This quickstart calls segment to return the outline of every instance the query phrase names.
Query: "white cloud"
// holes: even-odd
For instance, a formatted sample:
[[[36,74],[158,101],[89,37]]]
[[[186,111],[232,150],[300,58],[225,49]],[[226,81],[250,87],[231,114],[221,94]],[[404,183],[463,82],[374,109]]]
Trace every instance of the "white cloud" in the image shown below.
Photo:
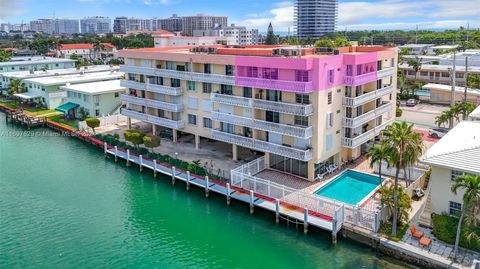
[[[270,21],[275,30],[286,30],[288,27],[293,26],[293,16],[294,10],[292,2],[277,2],[279,3],[274,3],[274,7],[265,14],[259,13],[251,14],[247,15],[248,19],[243,20],[237,23],[238,25],[242,25],[255,28],[266,29]]]
[[[13,17],[23,14],[26,11],[23,7],[23,0],[0,0],[0,21],[5,21],[10,18]]]
[[[375,24],[363,24],[341,25],[338,28],[338,30],[344,30],[345,26],[349,30],[406,30],[415,29],[417,25],[421,30],[436,29],[451,29],[458,28],[461,26],[466,27],[468,23],[471,29],[480,27],[480,21],[453,20],[438,20],[440,21],[420,22],[398,22]]]

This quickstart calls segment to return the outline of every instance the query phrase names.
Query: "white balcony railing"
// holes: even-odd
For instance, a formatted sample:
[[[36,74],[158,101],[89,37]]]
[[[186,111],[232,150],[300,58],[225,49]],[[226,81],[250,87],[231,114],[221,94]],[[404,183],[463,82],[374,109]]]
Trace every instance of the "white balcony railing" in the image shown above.
[[[342,142],[342,146],[349,148],[354,148],[359,146],[371,139],[372,139],[376,136],[380,135],[381,131],[387,127],[389,125],[394,122],[394,118],[393,118],[386,121],[372,129],[353,138],[349,138],[343,137]]]
[[[161,126],[168,127],[166,128],[180,129],[184,127],[184,122],[181,120],[177,121],[159,117],[139,112],[127,109],[122,109],[121,112],[122,115],[143,121],[153,124]]]
[[[165,69],[160,69],[149,67],[132,66],[128,65],[122,65],[120,68],[121,71],[129,73],[142,74],[146,75],[166,77],[184,80],[188,80],[204,82],[220,84],[231,85],[235,84],[235,76],[230,76],[218,74],[214,74],[191,72],[184,71]]]
[[[312,149],[299,149],[287,146],[277,144],[269,142],[255,139],[254,144],[255,149],[262,151],[268,152],[279,155],[303,161],[309,161],[312,157]]]
[[[218,93],[211,93],[211,98],[212,102],[220,103],[230,105],[246,107],[251,107],[252,103],[252,99],[238,96],[227,95]]]
[[[313,91],[313,82],[311,81],[306,82],[281,80],[269,79],[253,77],[237,77],[236,82],[238,86],[242,86],[258,88],[266,89],[281,90],[300,93],[309,93]]]
[[[393,76],[395,71],[395,68],[393,67],[388,67],[377,71],[377,78],[380,79],[385,78],[383,77]]]
[[[391,93],[393,90],[393,86],[389,85],[376,90],[361,95],[357,97],[344,97],[343,100],[343,105],[347,106],[354,107],[367,103],[381,97]]]
[[[179,87],[173,87],[148,83],[143,83],[130,80],[121,80],[121,86],[133,89],[149,91],[150,92],[176,96],[182,95],[183,90]]]
[[[238,145],[249,148],[253,149],[253,140],[252,138],[230,133],[219,131],[221,130],[212,129],[212,139],[218,140],[221,141],[232,144]]]
[[[392,110],[392,103],[388,103],[381,106],[374,110],[365,113],[359,116],[352,118],[344,118],[344,126],[347,127],[352,128],[356,128],[376,118],[385,113],[393,111]]]
[[[162,110],[174,112],[179,112],[183,111],[183,104],[177,104],[165,102],[144,98],[128,95],[123,94],[120,99],[125,102],[135,104]]]
[[[270,132],[278,133],[284,135],[297,137],[302,138],[309,138],[313,136],[313,126],[303,127],[284,124],[255,119],[217,111],[213,111],[211,115],[211,120],[219,121],[232,124],[251,128],[265,131]]]
[[[306,116],[313,114],[313,104],[294,104],[282,102],[278,102],[259,99],[254,99],[253,104],[254,108],[283,113],[290,114]]]

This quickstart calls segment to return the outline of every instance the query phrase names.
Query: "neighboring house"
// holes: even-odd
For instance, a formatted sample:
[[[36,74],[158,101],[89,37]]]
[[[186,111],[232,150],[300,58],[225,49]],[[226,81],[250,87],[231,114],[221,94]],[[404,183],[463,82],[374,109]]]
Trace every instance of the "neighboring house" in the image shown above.
[[[462,200],[463,192],[461,189],[456,195],[452,193],[451,188],[452,184],[456,176],[467,174],[471,174],[480,175],[480,122],[468,121],[462,121],[450,131],[434,145],[422,156],[421,161],[426,164],[432,166],[432,172],[430,177],[431,183],[431,212],[438,214],[446,213],[452,215],[458,214],[463,209]]]
[[[415,72],[413,68],[405,63],[400,65],[399,64],[399,69],[406,72],[406,78],[413,81],[425,83],[432,83],[450,85],[452,80],[450,76],[449,70],[453,69],[451,65],[422,64],[420,69],[415,76]],[[457,86],[464,86],[466,81],[465,70],[465,66],[456,66],[456,71],[455,80]],[[468,66],[468,74],[480,74],[480,66]]]
[[[428,53],[428,49],[433,46],[435,45],[433,44],[406,44],[401,46],[400,45],[399,49],[408,49],[412,52],[409,53],[412,55],[424,55]]]
[[[43,77],[29,79],[25,79],[24,82],[28,89],[27,93],[17,94],[14,95],[22,99],[44,104],[50,109],[56,108],[63,103],[63,100],[66,96],[66,92],[60,88],[63,86],[68,86],[72,84],[76,84],[99,81],[113,80],[121,78],[124,74],[124,73],[116,71],[109,71],[105,72],[101,72],[78,74]]]
[[[469,114],[469,119],[472,121],[479,121],[480,123],[480,104],[476,109]]]
[[[423,100],[438,104],[445,104],[449,105],[451,101],[452,87],[448,85],[430,83],[422,86],[423,94],[419,97]],[[480,105],[480,89],[467,88],[467,102],[475,104]],[[455,89],[455,99],[456,103],[462,102],[464,98],[465,87],[460,87],[456,86]]]
[[[26,71],[19,71],[4,73],[0,73],[0,91],[5,93],[11,80],[16,79],[24,80],[34,78],[47,77],[63,75],[76,74],[90,73],[110,71],[114,70],[118,71],[119,67],[118,66],[98,65],[94,65],[90,66],[86,66],[78,68],[55,69],[43,71],[32,71],[34,70]]]
[[[71,68],[75,67],[75,61],[70,59],[62,59],[50,57],[40,56],[33,56],[29,57],[12,57],[10,61],[6,62],[0,62],[0,73],[17,71],[34,70],[41,70],[45,68],[49,70],[54,69],[60,69]]]
[[[222,44],[223,45],[231,45],[235,44],[235,37],[213,36],[178,36],[171,32],[163,30],[160,30],[153,33],[152,35],[154,38],[154,44],[155,48],[159,48],[177,46],[202,46]]]
[[[78,44],[64,44],[60,45],[58,49],[55,53],[57,57],[70,58],[74,54],[81,58],[89,60],[90,59],[94,59],[98,58],[103,59],[108,59],[112,57],[117,50],[115,46],[110,43],[101,43],[104,47],[104,49],[96,52],[93,44],[89,43],[80,43]]]
[[[120,85],[120,80],[113,80],[97,82],[84,83],[59,87],[64,91],[66,91],[66,97],[64,103],[72,103],[77,105],[73,115],[78,116],[79,109],[83,108],[86,114],[90,116],[97,117],[105,115],[118,114],[121,104],[121,94],[125,94],[128,89]]]
[[[379,47],[351,47],[339,48],[338,54],[310,48],[299,48],[295,46],[257,46],[239,47],[212,46],[206,47],[176,47],[123,50],[118,52],[119,56],[125,58],[125,64],[120,69],[128,74],[121,84],[129,89],[129,94],[122,97],[128,106],[121,111],[124,116],[151,124],[153,133],[170,128],[174,142],[179,134],[195,136],[195,148],[200,147],[202,139],[217,140],[231,147],[233,159],[237,160],[238,152],[255,151],[264,154],[268,167],[313,181],[317,175],[325,174],[329,165],[358,158],[373,142],[384,128],[395,121],[397,48]]]

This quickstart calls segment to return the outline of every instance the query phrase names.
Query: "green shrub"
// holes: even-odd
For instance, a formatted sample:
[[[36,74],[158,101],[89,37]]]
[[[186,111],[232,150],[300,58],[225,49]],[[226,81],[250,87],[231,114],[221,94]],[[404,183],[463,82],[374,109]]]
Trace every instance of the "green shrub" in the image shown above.
[[[95,134],[95,128],[99,127],[100,125],[100,120],[96,118],[86,118],[86,122],[87,126],[91,128],[94,134]]]
[[[455,240],[457,227],[458,223],[458,218],[448,215],[444,215],[432,214],[432,227],[433,225],[432,233],[436,238],[442,241],[446,242],[450,244],[454,244]],[[464,223],[462,226],[460,245],[462,247],[476,251],[480,251],[480,242],[474,240],[468,241],[465,234],[473,231],[480,235],[480,227],[473,227],[468,225]]]
[[[396,109],[396,117],[401,117],[403,113],[402,108],[401,110],[398,106]]]
[[[143,144],[143,137],[146,135],[142,132],[137,130],[126,130],[124,133],[125,140],[130,142],[136,146],[137,147],[142,144]]]

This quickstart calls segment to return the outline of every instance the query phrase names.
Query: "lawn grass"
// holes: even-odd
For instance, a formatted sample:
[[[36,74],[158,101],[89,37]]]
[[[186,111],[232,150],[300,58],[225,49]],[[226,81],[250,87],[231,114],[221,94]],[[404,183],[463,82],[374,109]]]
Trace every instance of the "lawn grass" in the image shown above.
[[[66,121],[63,114],[59,115],[56,115],[48,117],[48,119],[54,122],[67,126],[77,129],[77,120],[70,120]]]
[[[45,109],[34,108],[30,109],[25,109],[24,111],[28,112],[32,114],[39,116],[55,112],[57,110],[51,109]]]
[[[450,244],[454,244],[455,242],[456,233],[458,222],[458,218],[452,217],[454,216],[433,214],[432,217],[432,222],[433,228],[432,232],[435,237],[440,240]],[[470,243],[465,236],[465,233],[468,233],[474,231],[480,236],[480,227],[476,227],[468,226],[465,222],[462,226],[461,237],[460,242],[460,246],[464,248],[469,249],[476,251],[480,251],[480,241],[471,240]]]
[[[12,101],[5,101],[7,102],[0,101],[0,104],[4,105],[11,108],[16,109],[18,106],[16,102]]]
[[[385,235],[388,239],[398,242],[399,241],[401,241],[405,234],[408,229],[408,225],[406,224],[402,224],[397,226],[397,236],[395,237],[391,235],[392,231],[392,227],[391,223],[382,223],[379,230],[380,233]]]

